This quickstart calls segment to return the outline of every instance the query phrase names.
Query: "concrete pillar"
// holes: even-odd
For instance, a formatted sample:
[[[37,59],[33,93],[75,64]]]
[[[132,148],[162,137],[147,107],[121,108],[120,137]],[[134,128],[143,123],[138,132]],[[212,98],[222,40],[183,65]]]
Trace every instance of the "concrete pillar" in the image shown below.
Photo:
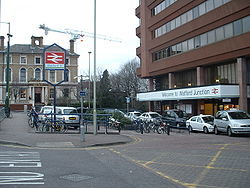
[[[151,77],[149,80],[149,91],[154,91],[154,81]],[[154,103],[155,102],[151,101],[149,103],[149,111],[154,111]]]
[[[239,95],[240,93],[239,101],[239,105],[241,110],[247,111],[248,108],[247,103],[247,73],[246,58],[244,57],[239,57],[241,58],[237,58],[237,74],[239,86]]]
[[[174,74],[175,73],[170,73],[168,74],[169,78],[169,89],[175,88],[174,87],[175,83]]]
[[[42,87],[41,100],[42,103],[45,103],[45,87]]]
[[[197,76],[197,86],[200,86],[205,84],[204,79],[204,68],[202,67],[198,67],[196,68]]]

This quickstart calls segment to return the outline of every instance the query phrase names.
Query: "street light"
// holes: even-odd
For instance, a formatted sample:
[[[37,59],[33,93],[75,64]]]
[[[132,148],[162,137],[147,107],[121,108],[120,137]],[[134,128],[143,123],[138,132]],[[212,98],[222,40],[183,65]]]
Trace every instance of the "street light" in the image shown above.
[[[7,24],[9,25],[8,30],[8,35],[7,33],[8,38],[7,47],[7,60],[6,75],[6,91],[5,106],[5,111],[6,117],[9,117],[10,115],[10,111],[9,96],[9,82],[10,68],[10,64],[9,66],[10,62],[10,37],[12,37],[12,35],[10,33],[10,22],[0,22],[0,23]]]
[[[92,52],[89,51],[88,54],[89,52],[89,81],[88,94],[88,105],[89,103],[88,107],[90,110],[90,99],[91,101],[90,93],[90,89],[91,85],[90,80],[90,72],[91,74],[90,69],[90,56]]]
[[[94,76],[93,93],[93,129],[94,127],[93,134],[96,135],[97,135],[97,122],[96,105],[96,0],[94,0]]]

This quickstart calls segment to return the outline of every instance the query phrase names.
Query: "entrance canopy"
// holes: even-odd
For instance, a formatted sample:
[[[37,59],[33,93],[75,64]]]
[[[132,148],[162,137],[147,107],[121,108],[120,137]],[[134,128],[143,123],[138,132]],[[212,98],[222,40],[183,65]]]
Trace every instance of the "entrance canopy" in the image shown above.
[[[137,94],[137,100],[140,101],[155,101],[174,100],[178,100],[197,99],[201,99],[222,98],[238,98],[239,96],[239,85],[211,85],[213,86],[194,87],[179,89],[172,89],[168,90],[151,92],[141,93]]]

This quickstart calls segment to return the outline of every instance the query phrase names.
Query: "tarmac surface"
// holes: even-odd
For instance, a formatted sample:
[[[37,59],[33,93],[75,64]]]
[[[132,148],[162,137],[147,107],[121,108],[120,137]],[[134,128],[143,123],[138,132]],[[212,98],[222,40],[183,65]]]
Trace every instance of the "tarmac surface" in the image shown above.
[[[104,146],[121,144],[125,144],[130,142],[133,140],[129,136],[123,135],[122,130],[120,135],[117,130],[108,130],[109,134],[104,134],[104,130],[103,128],[98,131],[97,135],[91,134],[84,134],[85,141],[83,142],[79,133],[79,130],[70,130],[66,133],[40,133],[36,132],[34,128],[29,127],[28,122],[28,118],[25,112],[12,112],[13,116],[12,118],[5,118],[0,124],[0,144],[15,145],[20,145],[29,147],[48,148],[78,148],[76,147],[82,148],[89,147]],[[94,126],[88,126],[89,133]]]

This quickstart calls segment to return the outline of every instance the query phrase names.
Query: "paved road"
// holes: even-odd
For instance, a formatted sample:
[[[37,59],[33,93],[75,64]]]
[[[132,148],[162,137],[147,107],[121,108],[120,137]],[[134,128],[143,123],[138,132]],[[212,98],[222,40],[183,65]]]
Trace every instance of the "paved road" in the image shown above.
[[[33,146],[29,147],[17,145],[0,145],[0,187],[12,188],[13,187],[73,187],[133,187],[141,187],[145,188],[158,187],[181,187],[198,188],[202,187],[223,188],[245,188],[250,186],[250,136],[245,136],[229,137],[225,135],[219,135],[198,133],[176,132],[172,132],[170,136],[153,133],[141,135],[132,131],[122,131],[122,138],[130,137],[132,141],[125,144],[112,146],[98,147],[57,147],[49,148]],[[7,180],[15,184],[4,184]],[[20,180],[23,175],[28,176]],[[21,183],[25,185],[17,184]]]

